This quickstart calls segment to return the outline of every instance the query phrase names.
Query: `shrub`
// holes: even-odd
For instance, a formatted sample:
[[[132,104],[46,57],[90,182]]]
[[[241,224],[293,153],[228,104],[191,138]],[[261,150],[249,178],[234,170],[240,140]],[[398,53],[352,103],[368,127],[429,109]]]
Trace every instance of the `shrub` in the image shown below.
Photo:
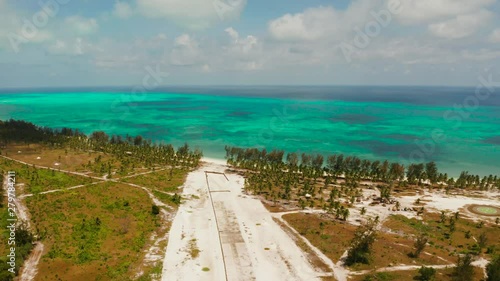
[[[156,205],[152,205],[152,214],[154,215],[158,215],[160,212],[160,208]]]
[[[500,256],[498,256],[492,260],[487,266],[486,269],[487,277],[486,281],[496,281],[500,280]]]
[[[424,281],[429,281],[434,280],[436,272],[435,268],[422,266],[418,271],[419,275],[418,274],[415,278],[415,280]]]

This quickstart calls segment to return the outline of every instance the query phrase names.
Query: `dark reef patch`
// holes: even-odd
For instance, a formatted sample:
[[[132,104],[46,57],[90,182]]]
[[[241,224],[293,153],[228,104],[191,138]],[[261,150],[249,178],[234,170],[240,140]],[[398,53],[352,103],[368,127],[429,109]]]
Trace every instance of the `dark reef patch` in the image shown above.
[[[233,111],[235,112],[231,112],[226,115],[228,117],[248,117],[252,114],[251,112],[243,111]]]
[[[495,137],[490,137],[483,140],[484,143],[496,145],[500,145],[500,136],[493,136]]]
[[[421,137],[413,135],[407,134],[389,134],[387,135],[383,135],[384,139],[385,138],[396,140],[407,141],[409,142],[422,139]]]
[[[363,114],[357,114],[345,113],[347,114],[343,114],[330,118],[331,121],[336,122],[344,122],[348,124],[367,124],[376,122],[382,119],[380,118],[375,116]]]

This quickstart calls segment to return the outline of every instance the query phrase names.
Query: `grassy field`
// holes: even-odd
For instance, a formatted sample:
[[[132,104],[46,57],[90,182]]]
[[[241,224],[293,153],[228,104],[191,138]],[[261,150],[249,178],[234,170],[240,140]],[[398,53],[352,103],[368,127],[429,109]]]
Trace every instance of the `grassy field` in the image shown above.
[[[92,162],[100,155],[103,162],[112,161],[112,157],[103,153],[95,152],[84,152],[61,148],[49,148],[36,144],[12,144],[3,150],[3,155],[21,161],[47,167],[58,168],[65,170],[77,172],[85,172],[89,170],[85,166],[89,161]],[[59,163],[56,167],[55,163]]]
[[[127,280],[134,273],[131,265],[143,258],[143,250],[150,235],[159,225],[158,217],[151,214],[151,201],[145,192],[126,185],[113,183],[101,183],[96,185],[69,191],[36,196],[25,199],[32,216],[32,221],[42,236],[42,241],[45,245],[45,252],[39,265],[39,272],[35,280]]]
[[[327,256],[335,262],[349,249],[356,227],[349,224],[340,222],[315,214],[310,214],[296,213],[284,215],[283,218],[302,235]],[[404,236],[380,232],[373,246],[373,256],[370,264],[355,264],[351,269],[356,271],[361,270],[368,270],[404,264],[407,265],[419,264],[428,265],[442,265],[451,263],[447,254],[444,250],[434,249],[432,253],[426,254],[424,253],[417,259],[409,257],[413,246],[413,240]]]
[[[335,263],[337,262],[349,246],[349,242],[354,236],[355,226],[322,218],[320,216],[313,214],[296,213],[292,214],[287,214],[282,217],[303,236],[311,242],[316,247],[320,250]]]
[[[170,230],[170,223],[161,219],[152,213],[152,201],[144,190],[123,183],[105,182],[89,185],[97,180],[82,176],[25,165],[10,160],[0,159],[0,169],[16,171],[17,195],[34,192],[34,196],[23,199],[31,214],[32,231],[38,235],[45,246],[36,280],[134,280],[143,281],[151,280],[151,276],[161,276],[162,261],[144,262],[145,252],[152,246],[151,235],[155,232],[156,237],[162,237]],[[108,155],[100,153],[84,153],[71,150],[47,148],[35,145],[10,146],[2,155],[32,164],[83,173],[100,177],[108,172],[110,167],[114,178],[143,173],[147,174],[125,178],[124,181],[147,187],[158,199],[171,206],[174,211],[180,203],[181,198],[173,193],[182,194],[182,186],[189,171],[184,169],[162,170],[155,171],[127,164],[127,170],[120,171],[121,162]],[[65,191],[41,195],[40,192],[61,189]],[[165,248],[168,240],[164,240],[154,247]],[[77,189],[67,190],[63,189],[79,185],[86,185]],[[0,254],[6,255],[7,247],[1,247]],[[6,215],[5,207],[0,207],[2,212],[1,219]],[[4,228],[2,223],[2,237],[7,234]]]
[[[395,215],[391,216],[384,222],[384,226],[390,229],[403,232],[408,235],[416,235],[420,233],[426,234],[429,238],[429,245],[426,251],[433,252],[444,251],[453,255],[461,254],[469,252],[472,253],[478,253],[477,245],[479,237],[484,233],[486,238],[486,244],[481,253],[488,259],[496,252],[500,251],[500,226],[492,224],[485,224],[481,227],[476,222],[463,218],[459,218],[455,223],[455,230],[450,234],[450,219],[454,214],[447,214],[445,222],[441,222],[440,214],[434,213],[426,213],[422,221],[414,219],[409,219],[400,215]]]
[[[96,180],[80,176],[68,174],[52,170],[44,169],[18,163],[13,161],[0,158],[0,169],[7,171],[16,171],[16,184],[24,184],[24,187],[17,188],[17,195],[20,195],[24,193],[39,193],[45,191],[70,187],[84,184],[88,184]]]
[[[348,281],[415,281],[415,277],[419,275],[417,270],[409,270],[407,271],[396,271],[388,272],[370,273],[356,276],[352,276]],[[447,269],[437,269],[436,272],[435,279],[433,280],[440,281],[451,281],[452,267]],[[474,268],[475,276],[474,280],[480,280],[484,277],[482,271],[478,268]]]
[[[153,190],[158,190],[164,192],[179,192],[182,190],[180,188],[184,183],[189,170],[184,169],[180,169],[174,168],[173,170],[169,169],[157,171],[148,174],[142,175],[126,178],[120,180],[124,182],[132,183],[146,187]]]

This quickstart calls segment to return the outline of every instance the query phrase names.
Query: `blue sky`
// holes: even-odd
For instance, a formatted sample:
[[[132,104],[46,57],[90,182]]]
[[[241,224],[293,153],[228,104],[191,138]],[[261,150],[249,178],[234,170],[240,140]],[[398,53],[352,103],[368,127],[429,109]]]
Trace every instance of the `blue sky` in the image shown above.
[[[426,85],[473,86],[477,84],[478,76],[500,64],[500,3],[496,0],[338,0],[334,1],[316,0],[130,0],[126,1],[78,0],[0,0],[0,87],[117,86],[141,85],[150,68],[170,75],[158,81],[158,85],[247,85],[251,84],[361,85]],[[27,32],[26,26],[34,28],[34,32]]]

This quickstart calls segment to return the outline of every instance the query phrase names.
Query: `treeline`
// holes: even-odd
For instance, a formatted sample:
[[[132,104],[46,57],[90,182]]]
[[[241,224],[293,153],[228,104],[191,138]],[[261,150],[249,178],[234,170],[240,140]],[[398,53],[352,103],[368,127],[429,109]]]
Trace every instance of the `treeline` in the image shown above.
[[[225,146],[227,163],[236,167],[254,171],[271,170],[281,170],[286,169],[292,172],[299,172],[308,177],[316,178],[325,176],[335,178],[342,177],[349,181],[369,180],[390,183],[421,185],[427,182],[433,185],[441,185],[451,187],[479,189],[500,188],[500,177],[491,175],[483,177],[472,175],[464,170],[456,180],[445,173],[440,172],[435,162],[411,164],[406,168],[403,164],[386,161],[372,161],[354,156],[346,156],[342,154],[330,155],[325,159],[323,155],[317,154],[313,155],[304,153],[300,155],[296,153],[286,153],[281,150],[274,150],[270,151],[253,148],[244,148]]]
[[[154,144],[151,140],[147,140],[140,136],[131,136],[109,135],[102,131],[95,132],[88,136],[79,131],[69,128],[55,129],[37,126],[29,122],[13,119],[6,121],[0,121],[0,148],[9,143],[39,143],[48,145],[54,147],[67,147],[84,151],[97,151],[111,154],[122,160],[126,163],[139,161],[149,167],[155,164],[189,167],[197,167],[202,156],[201,150],[192,150],[187,143],[176,149],[170,144]]]

